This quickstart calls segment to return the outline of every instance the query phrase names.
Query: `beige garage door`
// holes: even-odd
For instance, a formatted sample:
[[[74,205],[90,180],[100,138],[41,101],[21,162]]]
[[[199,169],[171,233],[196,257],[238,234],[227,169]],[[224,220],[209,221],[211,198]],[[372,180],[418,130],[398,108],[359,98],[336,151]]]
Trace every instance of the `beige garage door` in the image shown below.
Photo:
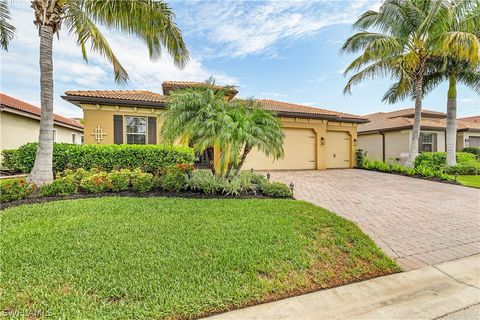
[[[326,141],[327,163],[327,168],[350,168],[350,137],[347,132],[335,131],[327,131]]]
[[[284,139],[284,158],[274,161],[257,150],[250,151],[242,170],[249,170],[253,168],[255,170],[286,170],[315,169],[315,133],[310,129],[295,129],[285,128],[283,131],[285,136]]]

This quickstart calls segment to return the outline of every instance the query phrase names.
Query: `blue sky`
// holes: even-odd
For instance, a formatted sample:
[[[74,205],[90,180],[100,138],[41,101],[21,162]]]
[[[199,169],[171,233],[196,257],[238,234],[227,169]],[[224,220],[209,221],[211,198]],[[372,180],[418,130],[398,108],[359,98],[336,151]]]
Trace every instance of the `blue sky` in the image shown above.
[[[378,1],[230,1],[169,1],[177,15],[176,21],[183,32],[191,54],[191,61],[184,70],[177,69],[166,54],[158,61],[150,62],[145,47],[139,39],[108,30],[104,32],[112,47],[129,73],[131,79],[128,85],[120,86],[114,83],[111,68],[104,58],[91,54],[88,65],[82,60],[79,48],[65,30],[61,30],[59,37],[54,44],[55,112],[68,116],[82,116],[81,110],[59,98],[67,90],[116,90],[139,89],[161,92],[161,81],[166,80],[204,81],[212,74],[219,84],[238,85],[239,96],[272,99],[358,114],[393,110],[412,106],[413,102],[408,100],[392,105],[382,103],[381,99],[391,80],[385,79],[365,82],[355,87],[351,95],[343,96],[342,90],[346,80],[341,73],[354,56],[340,55],[338,51],[343,42],[352,32],[351,23],[365,10],[378,7]],[[8,52],[1,52],[1,91],[39,106],[38,34],[32,22],[33,16],[29,1],[16,1],[11,3],[13,22],[18,30]],[[480,97],[468,88],[459,85],[458,92],[458,116],[468,116],[480,113]],[[424,108],[441,111],[446,109],[446,84],[442,84],[424,100]]]

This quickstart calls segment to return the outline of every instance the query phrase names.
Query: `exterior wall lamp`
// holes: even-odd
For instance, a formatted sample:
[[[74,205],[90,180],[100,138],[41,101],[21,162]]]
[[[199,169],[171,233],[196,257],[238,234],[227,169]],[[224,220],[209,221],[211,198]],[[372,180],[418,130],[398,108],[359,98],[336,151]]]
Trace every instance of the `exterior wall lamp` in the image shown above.
[[[321,142],[321,145],[325,145],[325,138],[323,137],[320,138]]]

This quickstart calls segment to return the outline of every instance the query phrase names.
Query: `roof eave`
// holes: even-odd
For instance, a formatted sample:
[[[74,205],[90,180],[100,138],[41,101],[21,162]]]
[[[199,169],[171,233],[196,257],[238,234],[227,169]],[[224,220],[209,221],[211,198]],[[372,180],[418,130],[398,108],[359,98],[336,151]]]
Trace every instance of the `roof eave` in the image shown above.
[[[165,102],[140,101],[136,100],[118,99],[110,98],[105,98],[91,97],[68,95],[63,95],[61,98],[81,108],[81,104],[88,104],[113,105],[132,106],[148,108],[155,108],[166,109]]]
[[[345,118],[336,116],[332,116],[315,114],[310,114],[293,112],[275,111],[271,111],[274,112],[279,116],[288,117],[290,117],[308,119],[318,119],[336,121],[340,122],[357,123],[366,123],[370,121],[367,119],[363,119]]]

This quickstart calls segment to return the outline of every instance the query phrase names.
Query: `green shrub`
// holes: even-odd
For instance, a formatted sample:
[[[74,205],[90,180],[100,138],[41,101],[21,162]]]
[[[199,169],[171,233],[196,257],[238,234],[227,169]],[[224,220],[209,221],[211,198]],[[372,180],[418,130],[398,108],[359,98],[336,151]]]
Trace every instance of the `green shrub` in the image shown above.
[[[357,168],[363,168],[364,162],[366,158],[366,154],[364,150],[362,149],[356,149],[355,154],[356,164]]]
[[[87,191],[91,193],[96,193],[105,192],[111,190],[111,182],[107,173],[105,172],[98,172],[100,173],[95,173],[87,176],[82,179],[80,183],[80,186]]]
[[[71,174],[70,176],[64,177],[59,178],[48,184],[43,185],[40,190],[40,194],[45,197],[62,196],[68,196],[74,194],[78,191],[78,185],[76,181]]]
[[[22,168],[19,162],[18,153],[19,152],[15,149],[5,149],[1,151],[2,157],[2,165],[1,165],[3,169],[7,168],[9,172],[14,173],[22,172]]]
[[[445,173],[453,175],[479,175],[480,173],[480,166],[478,165],[464,164],[457,164],[459,165],[447,167],[445,170]]]
[[[480,147],[465,147],[462,152],[474,154],[476,156],[477,160],[480,160]]]
[[[187,147],[164,145],[129,145],[125,144],[119,145],[78,145],[62,143],[55,143],[53,150],[53,167],[54,173],[62,172],[66,169],[76,169],[81,168],[88,170],[95,168],[109,172],[116,169],[134,169],[139,168],[146,172],[156,172],[168,167],[180,164],[184,164],[191,165],[195,158],[193,149]],[[18,162],[18,167],[24,172],[29,173],[33,167],[37,147],[37,143],[29,143],[20,147],[17,154]]]
[[[130,184],[130,181],[132,173],[130,170],[126,169],[121,169],[123,170],[115,170],[109,173],[108,176],[111,182],[111,190],[114,192],[118,192],[127,190]]]
[[[426,152],[418,155],[415,160],[414,164],[415,168],[420,167],[418,166],[428,167],[434,170],[444,170],[446,167],[446,152]],[[467,170],[471,171],[480,169],[480,161],[476,159],[476,155],[472,153],[462,152],[457,152],[456,157],[457,165],[461,166],[466,169],[468,165],[473,168]]]
[[[142,172],[138,170],[134,170],[132,173],[131,177],[131,181],[132,187],[134,191],[142,193],[150,191],[153,186],[153,175],[149,173]]]
[[[215,175],[213,175],[211,171],[203,170],[196,170],[187,178],[185,184],[187,188],[196,191],[200,191],[207,195],[211,195],[219,192],[221,187]]]
[[[0,181],[0,202],[2,203],[7,202],[24,199],[30,196],[34,192],[36,188],[34,184],[26,182],[25,179],[7,179]]]
[[[240,181],[241,187],[243,191],[255,191],[260,189],[260,185],[263,183],[267,182],[267,180],[265,176],[251,172],[240,172],[239,176],[238,174],[238,178]],[[264,181],[262,179],[263,177]]]
[[[269,182],[262,184],[261,189],[263,194],[270,197],[281,198],[291,197],[293,196],[292,192],[288,186],[286,184],[278,182]]]
[[[180,167],[174,166],[176,167],[171,167],[164,171],[164,173],[161,177],[161,181],[160,184],[163,189],[167,191],[179,192],[183,188],[185,187],[186,181],[186,174]]]
[[[378,171],[383,172],[390,172],[391,170],[390,165],[381,161],[375,160],[370,160],[366,159],[363,164],[363,168],[365,169]]]
[[[243,192],[245,191],[242,186],[242,182],[240,178],[239,178],[235,176],[229,179],[225,178],[219,178],[217,179],[221,193],[232,196],[238,196]]]

